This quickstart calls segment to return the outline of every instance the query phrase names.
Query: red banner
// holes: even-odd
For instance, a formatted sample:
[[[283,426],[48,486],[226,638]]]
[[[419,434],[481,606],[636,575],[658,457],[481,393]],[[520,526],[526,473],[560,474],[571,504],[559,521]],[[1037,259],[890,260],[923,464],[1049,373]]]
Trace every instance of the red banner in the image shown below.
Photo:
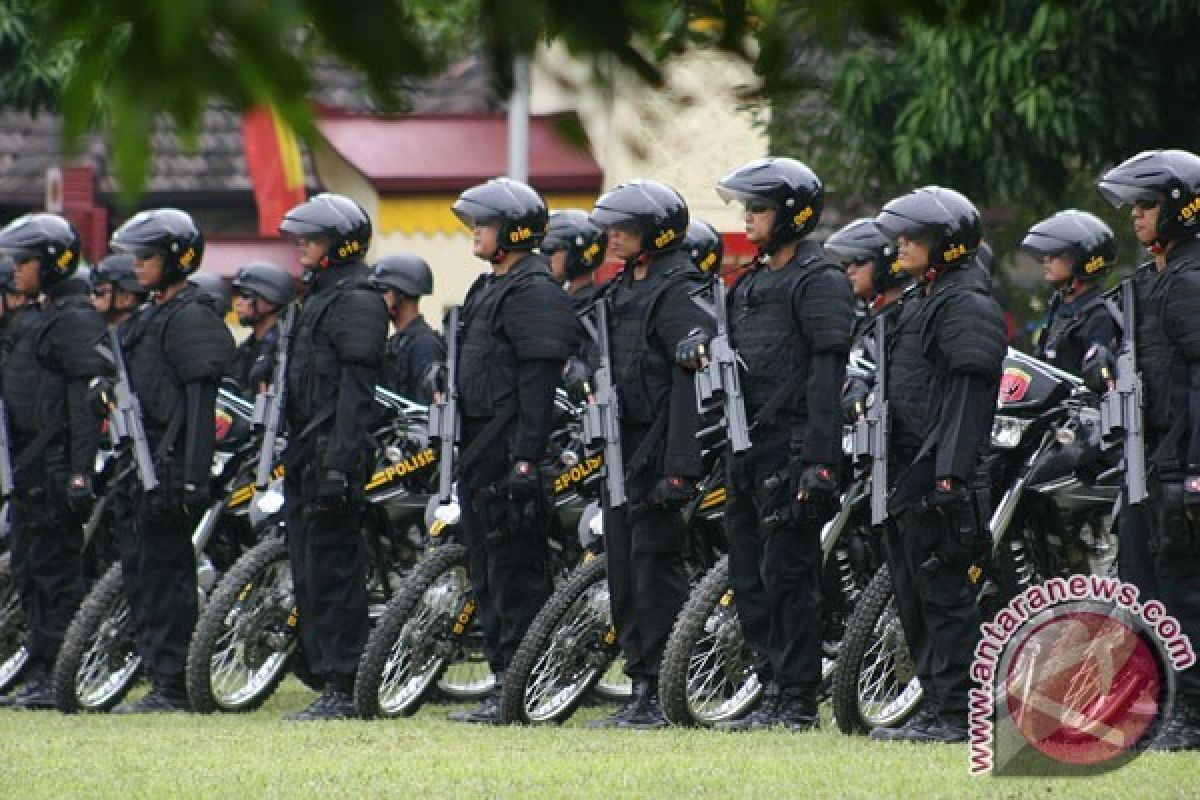
[[[296,136],[274,109],[263,106],[257,106],[246,111],[243,118],[243,145],[248,171],[253,185],[259,220],[259,234],[266,236],[278,235],[278,227],[286,212],[306,199],[303,165]]]

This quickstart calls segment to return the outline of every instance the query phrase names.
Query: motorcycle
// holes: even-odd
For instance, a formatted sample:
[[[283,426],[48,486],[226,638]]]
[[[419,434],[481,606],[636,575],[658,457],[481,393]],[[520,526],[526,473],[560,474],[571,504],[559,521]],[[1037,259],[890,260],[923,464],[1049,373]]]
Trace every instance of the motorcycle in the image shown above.
[[[467,668],[478,681],[475,685],[490,690],[495,679],[480,677],[486,662],[477,621],[477,603],[472,596],[467,571],[467,551],[458,534],[461,510],[454,499],[433,509],[429,528],[432,545],[402,582],[372,632],[359,665],[354,691],[357,713],[366,718],[410,716],[432,697],[435,687],[453,699],[466,699],[461,692],[447,691],[446,679]],[[604,459],[588,453],[582,441],[581,410],[559,389],[555,402],[558,423],[551,435],[545,467],[551,469],[554,510],[547,542],[552,574],[558,582],[583,556],[582,544],[575,533],[588,507],[587,497],[589,478],[599,474]]]
[[[1100,416],[1095,400],[1077,377],[1011,348],[1007,354],[989,451],[983,462],[995,502],[989,525],[993,546],[979,598],[985,620],[1019,592],[1051,577],[1079,573],[1110,574],[1115,568],[1116,539],[1113,522],[1122,484],[1118,469],[1103,470],[1095,480],[1085,483],[1077,474],[1078,465],[1100,451]],[[899,726],[915,712],[924,698],[896,611],[892,580],[886,564],[871,579],[849,620],[833,678],[833,708],[838,727],[845,733],[867,733],[871,728]]]
[[[134,628],[125,594],[120,562],[113,564],[91,588],[69,626],[53,672],[52,683],[56,706],[65,713],[80,711],[106,711],[118,704],[135,684],[142,667],[134,645]],[[217,438],[212,467],[213,482],[223,489],[204,511],[194,529],[192,539],[197,556],[197,582],[201,606],[213,587],[219,572],[229,568],[240,553],[253,543],[254,533],[247,519],[256,448],[251,427],[252,406],[224,387],[218,391],[216,421]]]
[[[200,712],[244,712],[260,708],[290,671],[312,688],[320,688],[320,681],[310,674],[297,635],[298,618],[284,524],[279,518],[282,505],[282,471],[279,467],[268,490],[253,502],[265,531],[259,543],[241,556],[220,581],[200,616],[190,644],[187,665],[187,686],[193,709]],[[377,443],[375,468],[365,486],[364,536],[368,555],[367,583],[370,619],[377,619],[425,544],[421,523],[436,474],[437,455],[424,438],[427,409],[381,387],[376,387],[375,400],[387,420],[373,435]]]

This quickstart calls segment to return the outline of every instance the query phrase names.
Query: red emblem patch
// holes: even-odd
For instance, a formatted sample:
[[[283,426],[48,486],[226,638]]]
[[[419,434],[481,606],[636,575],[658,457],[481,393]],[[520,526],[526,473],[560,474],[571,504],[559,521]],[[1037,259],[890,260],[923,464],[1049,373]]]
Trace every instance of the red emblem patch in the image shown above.
[[[1018,402],[1024,398],[1030,386],[1032,379],[1031,375],[1014,367],[1010,367],[1004,370],[999,389],[998,398],[1000,405]]]

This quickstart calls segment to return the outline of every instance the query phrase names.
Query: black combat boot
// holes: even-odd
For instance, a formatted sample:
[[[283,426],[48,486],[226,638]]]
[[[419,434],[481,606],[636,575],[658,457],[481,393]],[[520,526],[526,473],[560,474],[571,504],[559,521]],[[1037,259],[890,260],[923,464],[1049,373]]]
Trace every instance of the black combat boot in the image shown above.
[[[937,714],[936,707],[927,699],[918,709],[915,714],[898,727],[877,727],[870,731],[869,738],[876,741],[892,741],[903,740],[913,728],[923,728],[931,726],[937,722]]]
[[[646,683],[648,679],[641,677],[634,677],[632,681],[632,692],[629,700],[610,716],[589,721],[585,726],[594,729],[619,727],[621,723],[631,718],[637,710],[638,699],[647,689],[638,687]]]
[[[803,732],[816,729],[819,725],[818,707],[816,697],[816,687],[787,687],[782,690],[777,709],[775,722],[793,732]]]
[[[635,687],[634,702],[634,707],[629,715],[623,720],[617,723],[616,727],[623,729],[647,730],[667,727],[668,723],[663,713],[659,698],[657,678],[647,678]]]
[[[1150,744],[1148,749],[1163,752],[1175,752],[1191,750],[1200,750],[1200,712],[1182,703],[1177,703],[1159,734]]]
[[[967,717],[963,714],[941,714],[934,716],[925,724],[902,728],[897,730],[891,741],[901,741],[919,743],[965,743],[968,739]]]
[[[352,693],[344,687],[339,687],[328,683],[318,698],[309,706],[302,710],[284,715],[284,721],[314,721],[351,719],[357,716]]]
[[[40,673],[31,676],[20,690],[14,693],[11,697],[10,707],[16,710],[52,710],[56,708],[51,681],[45,674]]]
[[[759,705],[753,712],[740,719],[717,723],[715,727],[719,730],[731,732],[742,732],[768,729],[777,723],[781,691],[779,686],[773,682],[767,684],[763,691]]]
[[[141,714],[189,711],[190,705],[186,692],[186,687],[183,676],[169,676],[157,675],[152,677],[152,689],[138,701],[123,704],[113,709],[113,714]]]
[[[502,714],[502,684],[504,677],[503,673],[498,673],[492,690],[482,701],[479,706],[470,711],[456,711],[448,714],[446,718],[452,721],[484,725],[504,725],[505,721]]]

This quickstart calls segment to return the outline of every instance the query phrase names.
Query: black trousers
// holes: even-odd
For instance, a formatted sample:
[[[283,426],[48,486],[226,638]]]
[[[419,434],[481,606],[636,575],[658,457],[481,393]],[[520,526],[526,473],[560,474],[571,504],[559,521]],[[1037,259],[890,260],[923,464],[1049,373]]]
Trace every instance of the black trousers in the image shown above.
[[[1182,633],[1188,636],[1194,650],[1200,647],[1200,506],[1189,509],[1183,505],[1182,482],[1164,481],[1151,486],[1151,507],[1157,519],[1160,543],[1154,556],[1154,572],[1160,597],[1168,612],[1179,621]],[[1200,714],[1200,667],[1194,666],[1178,674],[1178,701]]]
[[[932,652],[919,593],[914,581],[914,575],[908,564],[898,527],[893,519],[889,518],[886,523],[884,534],[885,557],[893,583],[896,606],[906,644],[927,703],[936,704]]]
[[[625,671],[631,678],[656,678],[660,669],[663,652],[672,627],[688,596],[689,586],[683,555],[686,541],[686,529],[680,511],[660,508],[634,508],[645,501],[657,480],[652,470],[645,470],[627,480],[626,493],[629,501],[620,508],[604,508],[604,534],[611,608],[619,642],[625,657]]]
[[[125,592],[135,627],[135,642],[138,653],[156,685],[182,686],[188,649],[198,614],[198,592],[196,576],[196,558],[191,536],[199,515],[185,513],[178,504],[167,502],[168,497],[144,493],[136,487],[114,497],[118,546]]]
[[[298,612],[301,641],[310,672],[327,683],[346,691],[352,689],[359,662],[369,634],[368,599],[366,584],[367,551],[362,531],[362,475],[350,476],[352,498],[345,508],[334,511],[319,509],[316,502],[319,471],[309,461],[289,458],[285,478],[285,513],[288,547]]]
[[[25,616],[32,675],[46,675],[51,671],[67,629],[83,597],[81,518],[67,510],[65,492],[67,478],[65,471],[39,470],[41,479],[34,485],[18,488],[11,501],[11,568]]]
[[[788,434],[766,430],[754,436],[752,449],[734,461],[729,473],[725,519],[734,597],[746,641],[768,668],[765,676],[785,688],[815,689],[820,684],[823,629],[823,601],[821,582],[820,520],[764,523],[765,518],[787,510],[791,505],[790,486],[786,476],[789,458]],[[782,482],[773,490],[767,490],[763,484],[782,473]]]
[[[919,672],[928,672],[927,697],[944,716],[965,716],[968,707],[969,670],[980,635],[981,620],[976,597],[976,589],[968,574],[970,564],[934,558],[944,540],[953,535],[949,524],[940,512],[910,508],[895,513],[897,547],[899,558],[892,557],[898,606],[909,610],[900,614],[907,641],[918,643],[914,654]],[[929,652],[922,651],[922,639]]]
[[[530,504],[515,504],[504,498],[492,496],[492,491],[505,476],[511,465],[501,436],[497,445],[465,467],[458,487],[465,547],[468,552],[468,571],[483,634],[486,654],[493,673],[500,677],[506,669],[532,622],[550,596],[552,585],[549,565],[547,511],[532,513]]]
[[[1159,524],[1158,513],[1148,501],[1134,506],[1124,505],[1116,521],[1118,545],[1118,572],[1120,579],[1139,587],[1141,602],[1161,598],[1157,576],[1156,555],[1160,549]]]

